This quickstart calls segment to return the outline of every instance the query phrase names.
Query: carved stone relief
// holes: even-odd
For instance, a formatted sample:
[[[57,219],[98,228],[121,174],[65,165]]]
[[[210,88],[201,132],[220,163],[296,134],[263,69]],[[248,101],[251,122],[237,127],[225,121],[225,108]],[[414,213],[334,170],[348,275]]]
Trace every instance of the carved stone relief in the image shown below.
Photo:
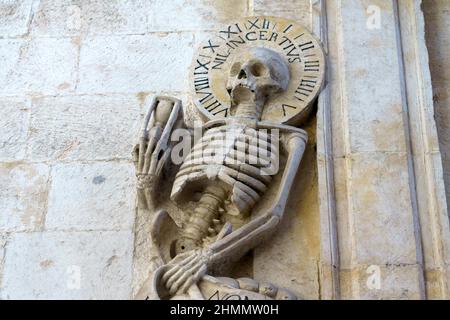
[[[231,267],[250,250],[271,236],[282,218],[289,192],[302,157],[307,139],[307,133],[301,128],[323,83],[325,58],[319,42],[303,27],[292,21],[271,17],[252,17],[234,22],[203,43],[194,57],[191,72],[192,102],[202,114],[201,137],[196,137],[196,128],[188,128],[183,118],[181,101],[173,97],[157,96],[151,101],[138,142],[133,151],[137,178],[138,210],[148,210],[155,213],[151,233],[158,267],[143,285],[136,298],[165,299],[197,299],[222,298],[263,299],[296,299],[289,289],[279,288],[273,284],[248,278],[233,279],[227,276]],[[189,150],[180,149],[179,133],[184,133],[184,142],[188,141]],[[181,161],[175,161],[182,150]]]

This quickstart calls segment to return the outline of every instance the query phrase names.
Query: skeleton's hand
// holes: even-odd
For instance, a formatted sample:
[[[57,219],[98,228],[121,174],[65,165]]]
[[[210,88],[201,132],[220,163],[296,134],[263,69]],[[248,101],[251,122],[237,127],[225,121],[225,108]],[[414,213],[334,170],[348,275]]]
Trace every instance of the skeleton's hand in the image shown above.
[[[183,294],[188,290],[190,286],[198,282],[198,281],[207,271],[211,256],[211,251],[204,249],[198,249],[178,255],[168,264],[170,267],[162,277],[162,281],[165,285],[171,296],[175,295],[177,293]]]
[[[155,97],[150,107],[140,134],[139,143],[133,148],[133,161],[135,165],[137,179],[138,199],[138,204],[140,208],[148,208],[152,202],[154,193],[154,186],[157,184],[163,168],[170,154],[171,149],[168,145],[169,138],[181,107],[180,101],[176,99],[168,97]]]
[[[162,129],[160,123],[156,123],[150,130],[148,133],[144,133],[140,138],[140,143],[135,146],[133,153],[137,179],[137,189],[143,189],[151,187],[154,183],[156,179],[160,174],[163,166],[170,152],[170,148],[166,148],[164,150],[157,144],[161,137]]]

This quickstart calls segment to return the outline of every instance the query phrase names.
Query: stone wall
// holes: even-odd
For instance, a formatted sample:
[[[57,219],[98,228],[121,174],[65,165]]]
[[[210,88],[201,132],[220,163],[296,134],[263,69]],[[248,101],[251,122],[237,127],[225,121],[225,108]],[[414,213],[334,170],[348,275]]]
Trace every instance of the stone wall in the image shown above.
[[[431,80],[425,36],[424,17],[420,0],[403,1],[365,0],[332,1],[314,1],[313,29],[321,38],[328,53],[328,76],[329,84],[319,97],[317,136],[318,169],[321,225],[321,289],[323,297],[351,299],[448,299],[450,290],[450,231],[441,157],[434,115]]]
[[[122,299],[131,297],[134,242],[134,219],[135,209],[134,170],[131,160],[131,152],[145,109],[143,105],[146,97],[161,92],[186,99],[188,92],[188,70],[196,45],[224,21],[255,14],[268,14],[303,20],[308,25],[310,16],[309,1],[223,0],[128,1],[42,0],[0,0],[0,166],[0,297],[4,299],[25,298],[52,298]],[[311,269],[311,285],[305,289],[308,297],[317,298],[317,270]],[[317,269],[317,248],[309,264]],[[314,170],[307,183],[314,189]],[[317,247],[318,233],[310,233]],[[271,270],[257,270],[262,277]],[[318,201],[311,192],[309,203]],[[312,209],[307,215],[318,217]],[[302,235],[300,240],[305,242],[309,236]],[[312,169],[315,162],[312,152]]]
[[[321,39],[328,56],[327,86],[318,99],[317,117],[310,120],[307,129],[311,136],[281,230],[272,242],[254,251],[238,272],[287,286],[303,297],[329,299],[448,298],[450,290],[450,233],[443,175],[448,183],[448,98],[448,86],[446,56],[448,13],[443,0],[437,6],[421,5],[422,1],[350,0],[172,0],[91,1],[85,0],[0,0],[0,298],[45,298],[128,299],[141,281],[135,272],[145,274],[145,255],[136,255],[143,239],[135,237],[135,229],[142,226],[135,221],[135,182],[131,153],[145,109],[145,99],[158,92],[180,97],[188,107],[188,70],[196,46],[223,23],[244,16],[265,14],[295,19],[309,28]],[[434,92],[431,85],[422,9],[426,12]],[[378,15],[380,22],[369,27],[367,22]],[[433,108],[433,92],[437,118],[438,139]],[[377,275],[380,284],[369,282]]]

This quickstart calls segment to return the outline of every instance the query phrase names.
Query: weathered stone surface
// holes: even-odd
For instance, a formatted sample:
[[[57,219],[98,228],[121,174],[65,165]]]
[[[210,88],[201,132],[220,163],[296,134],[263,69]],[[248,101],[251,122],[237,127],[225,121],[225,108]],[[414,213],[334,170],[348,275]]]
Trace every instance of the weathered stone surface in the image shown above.
[[[134,219],[134,213],[135,195],[133,191],[135,178],[133,174],[132,164],[107,163],[77,164],[68,163],[56,165],[52,170],[52,183],[49,196],[48,212],[45,225],[47,229],[65,230],[69,229],[78,230],[131,230]]]
[[[123,1],[85,1],[77,2],[66,0],[62,1],[42,0],[37,7],[31,27],[31,35],[49,35],[54,36],[86,34],[122,34],[145,33],[147,30],[147,16],[150,9],[150,2],[141,0]]]
[[[7,248],[3,276],[3,287],[1,293],[1,299],[125,299],[129,298],[131,286],[131,269],[133,237],[131,231],[98,232],[93,231],[89,232],[53,232],[18,234],[12,236]]]
[[[363,153],[349,156],[350,159],[342,158],[334,159],[336,209],[339,214],[337,224],[338,228],[339,258],[340,266],[344,269],[351,269],[355,263],[375,263],[381,265],[388,263],[415,263],[417,258],[415,249],[414,228],[408,185],[408,172],[406,167],[406,154]]]
[[[29,102],[27,99],[17,98],[0,98],[0,160],[7,161],[20,160],[24,158],[26,146],[26,140],[28,131],[29,119]]]
[[[319,267],[336,270],[322,254],[335,254],[342,270],[339,284],[342,298],[394,299],[445,298],[450,290],[447,220],[441,176],[446,180],[448,203],[450,179],[448,72],[448,0],[398,2],[395,7],[386,0],[330,1],[292,0],[216,1],[161,0],[100,1],[0,0],[0,163],[0,180],[0,292],[0,298],[130,298],[132,237],[129,233],[134,215],[128,190],[134,180],[132,166],[127,161],[139,127],[144,96],[162,91],[188,101],[187,72],[195,42],[222,24],[243,16],[264,14],[293,19],[314,31],[316,36],[327,35],[330,98],[321,100],[327,108],[319,108],[318,118],[329,106],[332,120],[331,152],[318,148],[318,165],[331,164],[334,170],[326,171],[319,188],[320,202],[327,201],[319,213],[314,198],[316,194],[316,176],[304,162],[285,219],[271,242],[247,257],[237,268],[242,273],[289,287],[308,298],[331,297],[332,272],[323,276]],[[149,238],[151,215],[140,215],[137,225],[135,289],[154,266]],[[435,112],[440,142],[440,150],[432,131],[434,124],[429,84],[424,69],[428,70],[420,7],[426,15],[428,47],[432,74]],[[381,268],[380,289],[369,289],[367,267],[373,262]],[[381,10],[381,28],[368,29],[366,25],[373,12],[369,8]],[[337,213],[337,243],[322,221],[333,224],[333,213]],[[186,108],[187,123],[198,117],[192,105]],[[51,208],[46,217],[47,194],[53,178]],[[426,292],[418,284],[423,274],[416,262],[424,264]],[[74,288],[77,270],[81,270],[81,289]],[[319,7],[325,2],[328,16],[320,16]],[[40,233],[45,219],[50,232]],[[33,104],[29,105],[27,95],[33,95]],[[336,243],[340,250],[330,253]],[[398,64],[403,58],[404,70]],[[441,151],[444,171],[440,166]]]
[[[406,151],[406,146],[403,125],[401,88],[394,16],[391,4],[384,4],[382,11],[380,0],[373,5],[379,5],[381,17],[379,29],[370,30],[366,29],[367,19],[366,7],[371,3],[362,3],[358,1],[347,1],[341,3],[342,27],[342,37],[340,45],[344,54],[341,78],[345,84],[342,93],[343,102],[347,108],[345,116],[348,117],[348,132],[349,146],[347,151],[356,152],[385,151]],[[364,32],[355,32],[355,29],[364,30]]]
[[[31,7],[34,0],[2,0],[0,3],[0,36],[6,37],[19,36],[26,34],[28,30],[28,26],[31,16]]]
[[[383,299],[397,300],[412,299],[421,299],[420,295],[421,289],[418,281],[421,270],[417,265],[388,264],[390,265],[365,265],[357,267],[352,270],[342,270],[340,274],[342,287],[341,288],[343,299],[372,299],[376,300]],[[379,275],[379,281],[377,278]]]
[[[171,1],[157,0],[152,2],[148,18],[149,30],[156,31],[175,31],[210,30],[219,26],[224,23],[236,18],[248,16],[248,8],[247,1],[237,0],[208,0],[200,1],[178,0]]]
[[[284,11],[301,10],[309,13],[310,9],[310,1],[306,0],[280,0],[275,2],[270,0],[253,0],[253,7],[255,11],[262,10],[267,13],[272,14],[277,11]]]
[[[7,164],[0,164],[0,183],[2,191],[2,199],[0,202],[0,232],[11,231],[35,231],[42,227],[47,205],[49,170],[48,166],[44,164],[23,164],[9,163]]]
[[[138,134],[140,123],[140,105],[139,96],[130,96],[113,95],[108,97],[102,96],[79,96],[59,97],[37,98],[32,100],[32,106],[28,154],[29,158],[35,160],[95,160],[130,159],[132,146],[134,139]]]
[[[93,35],[124,34],[142,34],[148,32],[163,32],[180,31],[209,30],[220,25],[234,18],[248,16],[248,6],[246,2],[241,0],[197,1],[177,0],[168,2],[163,0],[149,1],[140,0],[126,1],[91,1],[87,2],[59,1],[44,0],[40,2],[35,11],[31,29],[31,35],[49,35],[54,36],[88,34]]]
[[[281,17],[294,20],[304,25],[308,28],[311,28],[311,8],[309,0],[283,0],[279,1],[263,0],[254,0],[253,5],[254,15],[264,15]]]
[[[68,38],[40,38],[31,40],[19,39],[0,39],[0,59],[2,66],[0,70],[0,94],[7,95],[20,95],[26,93],[53,94],[63,93],[69,91],[74,88],[76,77],[76,68],[78,52],[78,44]]]
[[[353,239],[354,261],[361,264],[411,264],[416,263],[416,245],[414,235],[414,228],[408,180],[407,160],[405,155],[399,154],[370,153],[364,154],[352,155],[351,164],[351,210],[353,214],[351,225]]]
[[[153,34],[142,36],[130,36],[98,37],[86,39],[83,43],[80,60],[80,80],[78,88],[79,93],[91,92],[104,93],[150,91],[156,92],[167,91],[185,91],[187,84],[187,71],[193,55],[193,35],[188,33],[170,34],[163,35]]]
[[[328,90],[321,98],[318,116],[328,125],[317,129],[323,139],[320,147],[324,166],[319,170],[326,189],[321,189],[321,198],[327,202],[320,214],[328,224],[326,230],[335,230],[338,241],[323,242],[335,256],[342,269],[349,270],[373,263],[382,266],[416,266],[420,269],[428,264],[443,263],[446,259],[447,219],[442,220],[442,183],[435,159],[439,158],[433,131],[433,114],[430,109],[428,69],[423,37],[421,1],[400,2],[396,4],[379,0],[326,2],[328,31],[326,36],[328,44],[330,80]],[[409,288],[406,296],[400,291],[382,292],[378,295],[367,296],[358,284],[358,274],[354,272],[340,278],[339,284],[343,298],[358,298],[366,296],[371,298],[398,297],[433,298],[424,289],[422,272],[405,272],[405,287]],[[323,27],[321,19],[316,25],[316,31]],[[441,287],[446,287],[446,280],[440,277]],[[449,296],[441,290],[440,297]],[[369,28],[369,22],[375,23]],[[395,282],[395,277],[389,280]]]

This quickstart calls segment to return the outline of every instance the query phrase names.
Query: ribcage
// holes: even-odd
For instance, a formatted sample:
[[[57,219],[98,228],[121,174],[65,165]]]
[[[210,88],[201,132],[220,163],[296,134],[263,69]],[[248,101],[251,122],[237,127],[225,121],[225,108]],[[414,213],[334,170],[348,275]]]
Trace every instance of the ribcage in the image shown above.
[[[171,197],[176,200],[190,182],[205,182],[200,185],[208,185],[205,180],[209,182],[220,181],[229,187],[230,192],[230,199],[235,205],[239,212],[246,212],[257,202],[266,189],[268,184],[271,180],[271,176],[277,173],[279,156],[278,137],[268,130],[255,129],[240,125],[226,125],[209,129],[195,145],[183,163],[176,177],[173,187]]]

